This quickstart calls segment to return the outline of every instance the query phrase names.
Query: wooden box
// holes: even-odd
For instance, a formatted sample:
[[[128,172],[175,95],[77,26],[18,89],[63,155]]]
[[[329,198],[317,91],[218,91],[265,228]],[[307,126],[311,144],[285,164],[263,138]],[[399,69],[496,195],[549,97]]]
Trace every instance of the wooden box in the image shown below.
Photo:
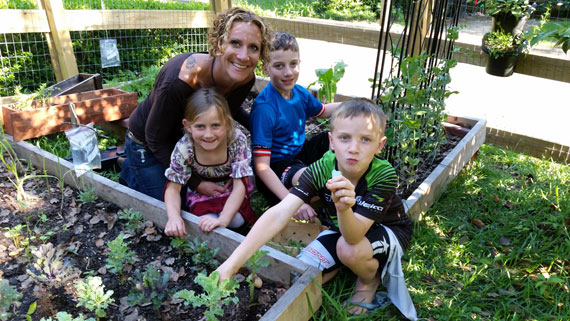
[[[74,76],[57,83],[54,85],[47,88],[49,95],[53,97],[78,93],[89,91],[98,90],[103,88],[100,74],[92,74],[80,73]]]
[[[32,105],[39,107],[22,110],[17,110],[14,104],[2,106],[4,132],[13,136],[14,141],[18,141],[64,131],[71,128],[69,104],[74,102],[76,113],[81,124],[95,123],[95,124],[127,118],[137,106],[137,93],[127,92],[114,88],[91,91],[80,93],[48,98],[49,107],[40,107],[40,101],[34,101]]]

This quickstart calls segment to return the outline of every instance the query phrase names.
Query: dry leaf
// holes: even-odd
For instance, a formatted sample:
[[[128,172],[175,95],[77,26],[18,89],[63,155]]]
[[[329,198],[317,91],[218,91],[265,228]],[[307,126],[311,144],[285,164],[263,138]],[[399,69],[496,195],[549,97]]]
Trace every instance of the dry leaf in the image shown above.
[[[155,235],[157,232],[155,228],[153,227],[146,227],[144,231],[145,234],[148,235]]]
[[[181,267],[178,272],[177,272],[180,277],[184,276],[186,275],[184,267]]]
[[[437,307],[441,306],[443,305],[443,301],[442,301],[438,299],[436,299],[435,301],[434,299],[433,305]]]
[[[97,239],[95,243],[96,247],[100,247],[104,246],[105,242],[104,240],[100,238],[101,239]]]
[[[480,219],[474,218],[473,218],[471,222],[471,223],[479,228],[481,228],[485,226],[485,225]]]
[[[493,196],[493,201],[498,203],[500,200],[500,198],[496,195]]]
[[[500,289],[498,290],[499,294],[503,295],[507,295],[509,296],[514,295],[516,294],[514,290],[512,289],[506,290]]]
[[[55,198],[51,198],[49,202],[52,204],[57,204],[59,201],[59,199]]]
[[[82,233],[83,231],[83,225],[75,225],[74,228],[74,234],[77,235]]]
[[[239,283],[241,283],[246,279],[244,275],[239,273],[237,274],[236,274],[232,277]]]
[[[270,305],[271,303],[271,295],[267,294],[263,294],[258,297],[258,302],[266,306]]]
[[[167,265],[171,265],[175,262],[175,258],[171,257],[166,259],[165,260],[165,264]]]
[[[106,268],[104,266],[100,268],[99,268],[97,272],[102,275],[105,275],[107,272]]]
[[[104,219],[98,215],[95,216],[89,220],[89,223],[92,225],[96,224],[102,221]]]
[[[486,295],[489,297],[497,297],[500,295],[496,293],[487,293]]]
[[[118,219],[117,215],[106,213],[108,212],[104,212],[105,221],[106,221],[108,230],[111,230]]]

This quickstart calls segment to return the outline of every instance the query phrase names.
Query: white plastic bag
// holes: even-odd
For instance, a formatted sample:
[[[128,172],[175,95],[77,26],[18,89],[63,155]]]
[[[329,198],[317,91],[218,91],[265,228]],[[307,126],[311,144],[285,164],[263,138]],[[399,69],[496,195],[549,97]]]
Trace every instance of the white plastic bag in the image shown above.
[[[65,131],[65,133],[69,141],[71,146],[74,169],[77,177],[79,177],[85,173],[93,169],[101,168],[101,158],[96,134],[93,128],[93,122],[85,126],[79,126],[69,130]]]

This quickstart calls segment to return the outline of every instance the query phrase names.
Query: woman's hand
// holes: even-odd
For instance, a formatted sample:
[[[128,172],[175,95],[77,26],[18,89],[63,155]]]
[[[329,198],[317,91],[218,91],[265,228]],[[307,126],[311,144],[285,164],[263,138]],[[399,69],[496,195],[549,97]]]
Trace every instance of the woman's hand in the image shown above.
[[[203,181],[196,187],[196,191],[204,195],[209,196],[217,196],[226,192],[228,188],[220,186],[213,182],[207,181]]]
[[[171,236],[183,237],[187,234],[184,223],[184,220],[179,216],[177,217],[169,217],[164,231],[166,235]]]
[[[225,227],[229,224],[222,222],[219,218],[215,218],[210,216],[205,216],[200,219],[199,226],[200,230],[204,232],[204,233],[208,233],[215,229],[215,228],[219,226]]]

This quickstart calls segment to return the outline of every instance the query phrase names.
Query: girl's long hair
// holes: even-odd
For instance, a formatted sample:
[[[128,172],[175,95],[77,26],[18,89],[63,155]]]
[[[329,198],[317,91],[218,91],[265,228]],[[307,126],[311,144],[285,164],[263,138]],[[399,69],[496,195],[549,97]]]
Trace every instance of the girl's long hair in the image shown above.
[[[228,146],[233,141],[235,128],[234,123],[227,101],[223,95],[218,92],[213,88],[200,88],[188,99],[185,110],[184,117],[190,124],[194,123],[198,117],[208,112],[212,108],[216,109],[226,127],[226,138]]]

